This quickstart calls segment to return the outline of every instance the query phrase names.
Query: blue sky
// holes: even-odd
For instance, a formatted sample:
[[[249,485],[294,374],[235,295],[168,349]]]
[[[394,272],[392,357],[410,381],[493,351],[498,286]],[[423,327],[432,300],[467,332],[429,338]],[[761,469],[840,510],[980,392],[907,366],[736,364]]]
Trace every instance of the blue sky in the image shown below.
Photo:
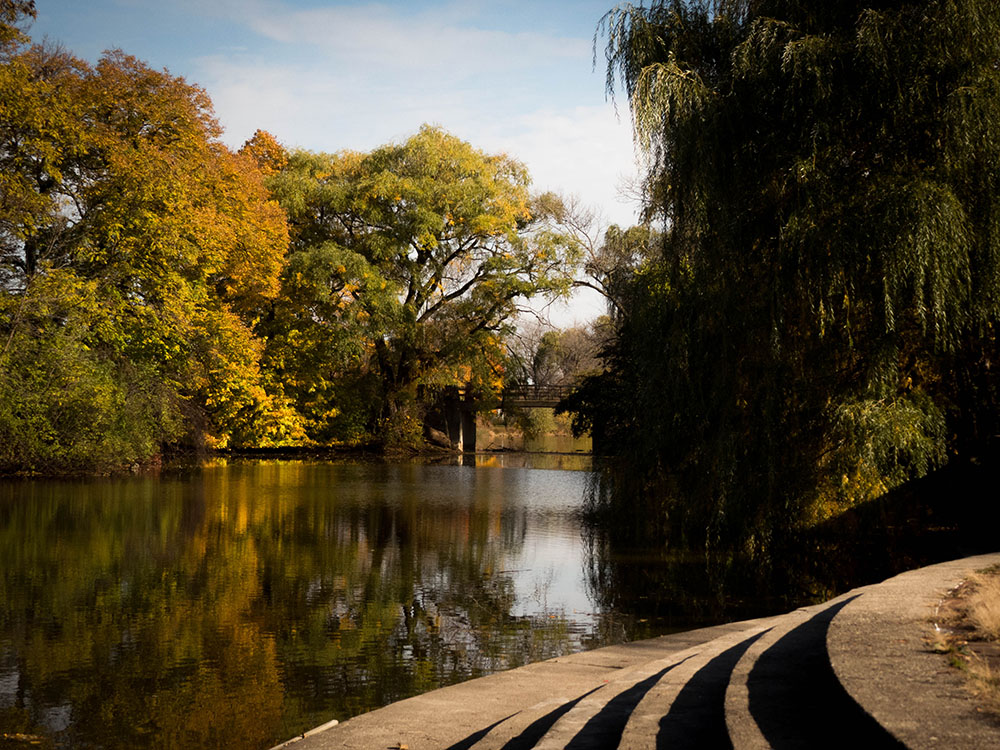
[[[529,0],[373,2],[307,0],[36,0],[38,18],[29,31],[32,37],[61,43],[78,56],[94,62],[104,49],[118,48],[207,89],[230,146],[237,147],[258,128],[268,130],[287,146],[319,151],[368,150],[386,142],[403,140],[425,122],[437,124],[487,152],[505,151],[527,163],[536,187],[576,195],[582,203],[599,211],[607,222],[627,224],[635,220],[635,207],[619,198],[619,186],[635,175],[630,125],[625,105],[619,118],[604,93],[604,67],[593,68],[593,37],[599,20],[616,0]],[[583,300],[559,316],[562,323],[593,314],[595,300]]]

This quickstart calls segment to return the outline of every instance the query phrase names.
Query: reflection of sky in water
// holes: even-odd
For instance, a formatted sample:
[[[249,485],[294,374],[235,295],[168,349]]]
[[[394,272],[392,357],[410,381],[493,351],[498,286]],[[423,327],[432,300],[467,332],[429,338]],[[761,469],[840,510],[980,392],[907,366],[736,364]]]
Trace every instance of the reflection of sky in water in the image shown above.
[[[517,595],[514,615],[533,615],[541,613],[564,613],[567,618],[575,621],[590,620],[593,605],[583,589],[581,564],[582,550],[579,539],[568,539],[550,535],[533,535],[526,542],[524,551],[518,562],[522,567],[514,579]]]
[[[135,746],[155,724],[162,747],[183,746],[166,737],[172,731],[197,739],[223,721],[242,739],[233,746],[265,747],[333,717],[343,718],[460,679],[593,645],[597,620],[584,583],[584,547],[577,515],[591,475],[585,471],[563,471],[517,466],[269,461],[216,461],[190,472],[89,481],[0,483],[0,689],[0,729],[15,720],[26,731],[64,738],[66,743],[121,748]],[[250,705],[238,718],[225,712]],[[150,717],[141,728],[135,716]]]
[[[314,465],[313,483],[326,477],[327,491],[341,503],[360,506],[383,501],[396,508],[412,502],[444,523],[454,523],[454,514],[486,515],[489,519],[489,543],[501,553],[499,569],[491,572],[511,578],[517,598],[510,614],[517,616],[565,616],[576,633],[590,628],[595,622],[593,603],[588,596],[584,582],[584,550],[577,513],[585,493],[589,472],[481,465],[475,466],[410,464]],[[286,486],[279,472],[273,489]],[[532,458],[520,453],[521,462]]]
[[[338,493],[345,494],[377,492],[383,499],[396,503],[414,499],[448,513],[470,507],[489,513],[491,520],[490,543],[502,547],[502,573],[513,580],[517,599],[512,614],[516,616],[563,615],[580,626],[591,625],[593,605],[586,593],[583,578],[584,551],[576,512],[581,505],[589,474],[582,471],[552,471],[548,469],[450,466],[413,465],[366,467],[359,475],[339,477]]]
[[[526,513],[527,520],[522,546],[516,554],[506,554],[504,560],[505,570],[513,577],[517,598],[513,615],[564,614],[570,621],[591,623],[593,605],[586,593],[583,580],[583,561],[584,551],[578,522],[573,514],[582,501],[588,475],[583,472],[570,473],[528,469],[497,469],[490,472],[479,468],[476,479],[489,483],[492,473],[501,473],[509,491],[503,495],[509,503],[521,506]]]
[[[13,705],[16,701],[16,697],[19,680],[19,675],[15,667],[9,671],[0,669],[0,705],[5,706]]]

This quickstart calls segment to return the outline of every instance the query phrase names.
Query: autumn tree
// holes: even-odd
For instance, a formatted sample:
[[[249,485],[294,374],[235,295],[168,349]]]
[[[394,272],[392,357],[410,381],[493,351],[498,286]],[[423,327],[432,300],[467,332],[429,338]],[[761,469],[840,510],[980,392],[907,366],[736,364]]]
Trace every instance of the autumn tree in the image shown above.
[[[1000,6],[986,0],[806,3],[783,0],[659,0],[643,7],[621,5],[605,17],[609,86],[627,96],[638,142],[647,156],[647,214],[664,220],[661,256],[643,265],[626,290],[625,311],[609,371],[578,395],[579,424],[602,431],[606,448],[630,457],[637,482],[657,487],[635,509],[642,518],[666,518],[701,541],[740,538],[759,549],[774,521],[819,518],[942,465],[948,456],[975,454],[1000,424],[995,376],[999,268],[997,151],[1000,147]]]
[[[360,386],[375,409],[362,420],[370,431],[396,430],[406,420],[413,429],[418,385],[428,392],[445,385],[471,385],[485,390],[501,376],[501,337],[520,308],[534,295],[561,295],[569,289],[579,249],[554,218],[555,197],[530,195],[527,169],[509,156],[487,154],[438,128],[426,126],[403,143],[385,145],[369,153],[342,152],[335,154],[291,153],[286,167],[268,183],[289,215],[293,249],[285,276],[283,301],[275,306],[271,356],[277,378],[296,385],[299,402],[326,393],[310,409],[313,420],[343,418],[351,390]]]
[[[0,0],[0,48],[7,48],[15,45],[26,38],[18,26],[36,18],[36,12],[34,0]]]
[[[205,436],[216,445],[280,441],[295,432],[295,416],[259,369],[260,344],[250,328],[255,311],[276,293],[288,235],[281,209],[269,199],[255,162],[231,152],[217,140],[220,132],[205,92],[120,52],[108,53],[93,67],[58,49],[25,46],[23,37],[4,45],[0,71],[0,196],[0,470],[78,470],[143,460],[158,450],[162,441]]]

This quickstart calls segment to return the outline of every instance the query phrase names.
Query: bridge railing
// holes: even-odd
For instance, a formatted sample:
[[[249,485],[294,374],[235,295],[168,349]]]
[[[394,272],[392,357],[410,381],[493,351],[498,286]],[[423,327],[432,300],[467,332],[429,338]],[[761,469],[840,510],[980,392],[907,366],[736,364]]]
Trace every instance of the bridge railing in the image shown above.
[[[506,406],[520,406],[524,407],[537,406],[554,406],[573,391],[574,385],[558,385],[532,384],[530,385],[516,385],[505,388],[502,394],[502,403]]]

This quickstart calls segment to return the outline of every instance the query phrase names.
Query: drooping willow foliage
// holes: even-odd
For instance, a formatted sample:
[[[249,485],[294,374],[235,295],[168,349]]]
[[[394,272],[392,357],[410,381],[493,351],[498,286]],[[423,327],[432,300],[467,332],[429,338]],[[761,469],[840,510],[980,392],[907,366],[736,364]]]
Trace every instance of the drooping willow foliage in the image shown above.
[[[740,540],[752,547],[764,541],[776,521],[798,523],[827,516],[985,446],[998,429],[996,328],[1000,311],[1000,7],[994,0],[952,0],[803,2],[799,0],[660,0],[647,6],[620,5],[604,17],[609,93],[627,96],[638,144],[646,160],[646,216],[665,225],[662,256],[630,276],[607,374],[590,380],[572,400],[578,426],[592,429],[604,451],[628,457],[628,491],[618,495],[636,515],[698,541]]]

